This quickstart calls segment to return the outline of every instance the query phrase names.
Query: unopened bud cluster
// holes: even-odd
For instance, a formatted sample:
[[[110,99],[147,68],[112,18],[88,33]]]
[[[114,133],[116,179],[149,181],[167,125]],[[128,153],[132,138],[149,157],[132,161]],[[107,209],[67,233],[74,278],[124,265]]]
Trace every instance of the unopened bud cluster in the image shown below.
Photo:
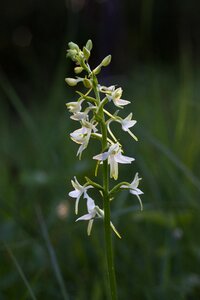
[[[98,168],[106,161],[109,166],[110,179],[118,180],[118,164],[131,164],[135,159],[124,155],[124,151],[118,137],[115,136],[111,129],[111,123],[114,122],[120,124],[122,130],[127,133],[137,142],[137,138],[130,129],[136,124],[136,120],[132,120],[132,113],[130,113],[124,118],[120,117],[117,110],[114,114],[107,110],[107,103],[111,103],[118,109],[122,109],[131,102],[121,98],[123,92],[122,88],[114,85],[108,87],[98,84],[97,76],[101,71],[102,67],[108,66],[111,61],[111,55],[106,56],[99,65],[92,69],[88,62],[91,54],[92,46],[92,40],[88,41],[81,51],[78,45],[72,42],[68,44],[67,56],[76,64],[74,71],[77,76],[74,78],[66,78],[65,81],[70,86],[75,86],[80,82],[86,90],[84,93],[77,91],[78,97],[76,101],[66,103],[68,110],[72,114],[70,118],[77,122],[81,126],[70,134],[71,139],[79,145],[77,156],[81,159],[82,153],[88,146],[90,140],[95,139],[100,141],[102,146],[98,154],[92,157],[97,161],[97,166],[95,172],[96,176]],[[71,181],[74,190],[69,193],[69,196],[76,199],[75,206],[75,212],[77,215],[80,197],[86,199],[87,209],[87,213],[76,220],[85,220],[89,221],[88,226],[88,236],[92,228],[93,222],[95,218],[104,218],[104,210],[95,204],[95,202],[88,194],[88,190],[94,188],[98,190],[101,197],[104,197],[104,186],[97,183],[85,176],[86,182],[82,186],[79,182],[76,177]],[[121,190],[129,190],[131,194],[136,195],[140,203],[142,210],[142,203],[139,195],[144,193],[138,187],[140,179],[137,172],[132,182],[121,182],[116,184],[109,192],[109,200],[113,200],[115,193]],[[116,234],[120,236],[111,221],[110,225]],[[103,141],[106,136],[106,147]],[[80,78],[81,72],[85,74]]]

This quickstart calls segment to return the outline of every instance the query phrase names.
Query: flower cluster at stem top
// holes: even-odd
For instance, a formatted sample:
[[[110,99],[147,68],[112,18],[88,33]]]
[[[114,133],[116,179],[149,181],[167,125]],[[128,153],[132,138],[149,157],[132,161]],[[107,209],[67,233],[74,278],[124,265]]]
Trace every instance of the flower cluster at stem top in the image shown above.
[[[79,145],[77,156],[81,159],[83,151],[87,148],[91,139],[97,139],[103,144],[103,128],[106,128],[106,147],[102,146],[101,152],[92,158],[97,161],[97,168],[106,160],[110,168],[110,178],[118,180],[118,164],[129,164],[136,159],[124,155],[122,146],[118,139],[111,130],[111,123],[115,122],[120,124],[122,130],[128,133],[137,142],[137,138],[130,129],[136,124],[136,120],[132,119],[132,113],[128,113],[127,117],[123,118],[118,115],[119,109],[122,109],[131,102],[121,98],[123,91],[121,87],[116,87],[114,84],[108,87],[100,85],[97,80],[97,76],[101,71],[102,68],[108,66],[111,61],[111,55],[106,56],[98,66],[91,70],[90,66],[88,62],[92,48],[92,40],[88,41],[81,51],[78,45],[72,42],[68,44],[67,56],[76,64],[74,71],[77,76],[74,78],[66,78],[65,80],[68,85],[75,86],[79,83],[82,83],[86,89],[85,94],[77,91],[78,97],[77,101],[65,103],[71,115],[72,114],[70,118],[79,123],[81,127],[69,134],[72,140]],[[75,213],[78,214],[78,208],[80,197],[86,199],[88,213],[77,219],[77,221],[82,220],[88,220],[88,236],[92,228],[93,222],[95,218],[104,218],[104,211],[97,206],[92,198],[88,194],[88,190],[92,188],[99,190],[101,196],[104,197],[104,187],[86,177],[86,182],[82,187],[75,176],[72,185],[75,189],[69,193],[69,196],[76,199],[75,208]],[[112,200],[115,193],[123,189],[129,190],[131,194],[137,195],[142,210],[142,203],[140,197],[143,193],[138,187],[140,179],[137,172],[132,182],[119,182],[109,193],[109,199]],[[111,103],[118,109],[114,114],[108,111],[106,107],[107,103]],[[120,236],[111,221],[110,225],[116,234]],[[78,74],[84,73],[82,77]]]

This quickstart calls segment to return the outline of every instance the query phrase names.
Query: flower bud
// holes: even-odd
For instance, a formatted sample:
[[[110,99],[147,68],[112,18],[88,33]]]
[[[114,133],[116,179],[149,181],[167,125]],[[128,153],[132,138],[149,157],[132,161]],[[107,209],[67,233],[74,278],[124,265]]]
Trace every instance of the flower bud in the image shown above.
[[[101,65],[98,65],[93,71],[94,74],[96,75],[100,73],[101,69]]]
[[[88,60],[90,56],[90,51],[85,47],[83,47],[83,53],[86,60]]]
[[[68,44],[69,48],[73,50],[77,50],[78,51],[79,50],[79,46],[76,44],[72,42],[69,42]]]
[[[76,79],[72,78],[65,78],[65,82],[70,86],[76,86],[78,81]]]
[[[78,74],[82,72],[83,70],[83,68],[81,67],[75,67],[74,70],[75,73]]]
[[[92,84],[91,80],[90,80],[86,78],[84,78],[83,81],[84,86],[87,88],[92,88]]]
[[[102,59],[101,66],[107,67],[105,66],[108,66],[110,64],[111,60],[111,55],[106,56],[103,60]]]
[[[86,48],[90,51],[92,50],[93,45],[91,40],[89,39],[86,44]]]

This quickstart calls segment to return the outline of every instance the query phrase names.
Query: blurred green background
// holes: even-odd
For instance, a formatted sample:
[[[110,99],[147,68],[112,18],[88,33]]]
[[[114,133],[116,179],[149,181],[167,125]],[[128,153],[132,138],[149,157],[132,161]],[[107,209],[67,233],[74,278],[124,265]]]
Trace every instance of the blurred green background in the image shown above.
[[[130,181],[137,170],[142,179],[144,212],[140,212],[137,200],[125,192],[121,193],[112,205],[112,219],[122,236],[122,240],[114,239],[119,299],[154,300],[200,300],[200,175],[200,63],[200,1],[139,0],[135,1],[103,0],[69,0],[63,1],[9,0],[1,2],[0,21],[0,209],[0,300],[56,299],[95,300],[107,299],[107,278],[104,253],[103,227],[101,222],[96,221],[91,238],[86,237],[86,223],[75,223],[74,201],[67,196],[72,189],[70,180],[76,174],[81,183],[85,175],[93,176],[93,166],[90,157],[94,150],[91,143],[81,162],[75,156],[78,147],[69,138],[69,134],[75,127],[65,107],[65,102],[76,100],[75,91],[66,86],[63,78],[73,76],[72,63],[65,58],[67,43],[72,40],[82,46],[90,37],[94,44],[90,65],[96,66],[105,55],[112,53],[112,64],[101,73],[100,82],[105,85],[116,84],[124,88],[124,99],[132,100],[132,104],[124,110],[126,115],[131,110],[138,122],[134,130],[140,141],[135,144],[128,135],[121,136],[127,154],[136,158],[136,163],[121,168],[120,177]]]

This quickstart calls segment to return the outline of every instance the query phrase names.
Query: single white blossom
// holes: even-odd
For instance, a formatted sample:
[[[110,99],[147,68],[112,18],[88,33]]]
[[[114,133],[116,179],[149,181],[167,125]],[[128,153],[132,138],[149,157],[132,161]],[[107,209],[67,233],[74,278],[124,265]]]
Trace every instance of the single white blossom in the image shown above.
[[[129,164],[136,159],[122,155],[122,150],[118,143],[115,144],[111,145],[107,152],[102,153],[95,156],[92,158],[101,161],[108,159],[108,163],[110,166],[110,177],[115,179],[115,181],[118,177],[118,163],[125,164]]]
[[[138,140],[136,136],[128,129],[132,127],[138,122],[136,120],[132,120],[132,113],[131,113],[124,119],[122,119],[118,122],[120,122],[122,126],[122,130],[123,130],[129,133],[136,141]]]
[[[132,120],[132,113],[130,113],[125,119],[121,119],[123,118],[117,116],[117,114],[113,115],[112,115],[106,111],[106,112],[110,117],[110,118],[107,122],[107,127],[108,131],[112,137],[115,142],[117,142],[117,139],[113,133],[110,128],[110,124],[115,121],[121,124],[122,128],[122,130],[127,132],[137,141],[138,141],[137,137],[128,129],[132,127],[138,122],[136,120]],[[118,113],[118,112],[119,111],[115,112]]]
[[[74,113],[79,113],[81,111],[82,107],[82,103],[84,100],[83,98],[82,100],[73,102],[66,103],[66,105],[70,112],[76,114]]]
[[[117,107],[122,108],[122,106],[126,105],[130,103],[130,101],[125,100],[121,99],[121,98],[123,91],[121,87],[115,89],[115,85],[112,85],[109,87],[102,86],[98,85],[98,90],[103,93],[105,93],[109,101],[113,101],[113,102]]]
[[[89,113],[91,110],[96,109],[96,106],[94,106],[90,103],[88,103],[88,107],[83,112],[81,111],[74,112],[74,113],[70,118],[77,121],[84,121],[82,120],[88,121],[89,119]]]
[[[74,190],[69,193],[69,196],[73,198],[76,198],[75,207],[75,214],[78,214],[78,207],[80,198],[83,194],[84,198],[87,194],[87,190],[91,188],[94,188],[90,185],[84,186],[80,185],[80,184],[76,178],[75,176],[74,178],[74,182],[72,179],[71,181],[72,185],[74,188]]]
[[[118,88],[111,92],[111,94],[112,95],[106,94],[109,101],[111,101],[112,100],[115,105],[116,106],[120,108],[122,108],[122,106],[124,106],[130,103],[130,101],[125,100],[121,99],[122,93],[123,91],[121,87],[119,88]]]
[[[91,197],[89,197],[87,193],[85,193],[84,198],[88,199],[87,200],[87,207],[88,213],[78,218],[76,221],[80,221],[84,220],[85,221],[89,221],[88,223],[87,232],[89,236],[90,234],[92,229],[93,223],[95,218],[99,218],[103,219],[104,217],[104,211],[97,206],[94,201]],[[120,234],[118,232],[112,222],[110,220],[110,225],[112,229],[119,238],[121,238]]]
[[[97,130],[94,124],[91,123],[85,120],[82,120],[82,126],[81,128],[76,130],[70,134],[71,139],[76,143],[81,145],[78,150],[77,153],[77,157],[78,155],[80,159],[82,154],[83,150],[87,148],[91,134],[92,132],[96,132]]]
[[[139,195],[143,194],[143,192],[138,188],[139,182],[142,179],[138,177],[138,173],[136,173],[134,178],[132,182],[131,183],[126,185],[122,185],[121,188],[128,189],[129,189],[130,193],[137,196],[138,199],[140,203],[141,209],[142,211],[143,209],[143,207],[142,202]]]
[[[102,210],[97,206],[95,204],[94,200],[86,194],[85,194],[84,198],[88,199],[87,200],[87,207],[88,213],[78,218],[76,221],[79,221],[84,220],[89,221],[88,225],[87,230],[88,235],[90,235],[92,228],[92,227],[94,220],[95,217],[103,218],[104,214],[103,210]]]

